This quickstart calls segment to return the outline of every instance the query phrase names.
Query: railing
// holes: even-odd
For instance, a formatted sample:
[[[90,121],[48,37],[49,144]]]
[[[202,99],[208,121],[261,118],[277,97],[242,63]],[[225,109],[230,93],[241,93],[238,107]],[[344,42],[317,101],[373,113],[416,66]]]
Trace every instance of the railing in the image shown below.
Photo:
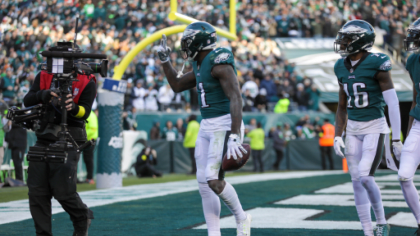
[[[394,47],[389,44],[385,42],[384,43],[383,48],[384,50],[392,55],[392,59],[397,63],[399,63],[403,65],[405,65],[407,57],[400,52],[399,54],[398,51],[398,50],[394,48]]]

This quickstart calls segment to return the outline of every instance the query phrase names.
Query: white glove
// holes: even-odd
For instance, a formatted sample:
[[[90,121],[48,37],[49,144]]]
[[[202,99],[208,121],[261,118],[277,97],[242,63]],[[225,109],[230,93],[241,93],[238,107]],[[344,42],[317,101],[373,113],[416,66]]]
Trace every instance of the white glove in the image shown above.
[[[342,151],[341,152],[341,148],[345,148],[345,145],[342,138],[338,136],[336,138],[335,136],[334,143],[334,148],[336,155],[337,155],[343,158],[345,157]]]
[[[229,137],[227,145],[227,159],[230,159],[232,155],[233,159],[237,160],[238,156],[241,158],[243,157],[242,152],[245,154],[248,152],[242,147],[241,140],[237,134],[231,134]]]
[[[403,147],[403,145],[401,141],[397,141],[399,142],[392,142],[392,146],[394,155],[398,161],[400,161],[401,153],[401,151]]]
[[[167,39],[165,34],[162,34],[161,42],[157,49],[158,56],[162,63],[169,61],[170,54],[171,50],[167,45]]]

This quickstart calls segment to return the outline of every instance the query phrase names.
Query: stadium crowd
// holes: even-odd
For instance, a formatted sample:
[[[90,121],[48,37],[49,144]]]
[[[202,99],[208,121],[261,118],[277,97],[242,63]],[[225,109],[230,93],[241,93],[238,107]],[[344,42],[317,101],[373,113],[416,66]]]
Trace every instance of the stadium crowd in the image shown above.
[[[384,40],[397,48],[401,47],[404,30],[417,14],[418,10],[408,1],[348,1],[316,0],[300,1],[276,0],[255,1],[241,1],[237,2],[238,16],[237,25],[239,41],[230,42],[220,38],[220,46],[231,49],[234,53],[238,70],[238,78],[242,87],[244,111],[259,112],[271,111],[282,113],[292,110],[318,110],[318,101],[320,93],[310,78],[303,78],[296,73],[296,66],[283,57],[273,37],[334,37],[345,20],[364,19],[383,30]],[[116,0],[54,0],[50,1],[34,0],[7,0],[1,2],[0,13],[1,20],[0,71],[2,93],[5,101],[19,104],[32,84],[43,58],[38,54],[60,40],[72,40],[74,36],[75,16],[79,12],[83,23],[78,29],[77,43],[85,52],[106,53],[110,62],[109,77],[113,75],[113,69],[127,52],[143,39],[156,31],[175,24],[166,17],[170,10],[169,1],[132,0],[128,1]],[[123,78],[129,82],[125,105],[127,111],[181,109],[194,110],[198,108],[195,89],[175,95],[164,78],[160,64],[155,55],[153,46],[149,46],[138,55],[127,69]],[[180,1],[178,11],[201,20],[207,21],[221,28],[227,29],[229,18],[228,4],[222,0],[209,1],[197,0],[195,1]],[[179,34],[170,36],[168,42],[173,51],[171,61],[177,69],[181,69],[184,61],[178,53],[180,47]],[[191,70],[191,65],[187,63],[185,71]]]

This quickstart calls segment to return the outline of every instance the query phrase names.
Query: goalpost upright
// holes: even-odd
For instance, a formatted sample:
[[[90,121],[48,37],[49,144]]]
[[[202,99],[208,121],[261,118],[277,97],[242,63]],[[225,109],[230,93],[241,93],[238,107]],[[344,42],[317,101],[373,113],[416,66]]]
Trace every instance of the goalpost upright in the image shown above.
[[[176,25],[158,31],[146,38],[141,41],[132,49],[128,53],[114,69],[113,80],[119,80],[123,77],[124,72],[128,66],[138,53],[139,53],[145,48],[156,41],[161,39],[162,34],[169,35],[180,33],[184,31],[187,25]],[[215,27],[216,31],[218,35],[234,41],[237,40],[236,29],[236,0],[229,0],[230,15],[229,18],[229,31],[224,30],[217,27]],[[190,24],[199,20],[190,17],[177,12],[178,5],[176,0],[170,0],[170,8],[171,10],[168,16],[169,20],[180,22],[186,24]]]

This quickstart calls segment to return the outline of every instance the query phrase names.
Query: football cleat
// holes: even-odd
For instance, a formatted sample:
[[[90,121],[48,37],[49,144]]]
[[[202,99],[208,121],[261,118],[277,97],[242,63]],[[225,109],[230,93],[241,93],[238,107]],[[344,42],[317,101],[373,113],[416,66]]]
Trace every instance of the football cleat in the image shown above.
[[[238,222],[237,223],[237,236],[250,236],[251,234],[251,222],[252,218],[250,214],[247,213],[247,218],[245,220]]]
[[[374,235],[377,236],[389,236],[390,229],[390,225],[388,224],[378,224],[375,229],[376,234]]]

